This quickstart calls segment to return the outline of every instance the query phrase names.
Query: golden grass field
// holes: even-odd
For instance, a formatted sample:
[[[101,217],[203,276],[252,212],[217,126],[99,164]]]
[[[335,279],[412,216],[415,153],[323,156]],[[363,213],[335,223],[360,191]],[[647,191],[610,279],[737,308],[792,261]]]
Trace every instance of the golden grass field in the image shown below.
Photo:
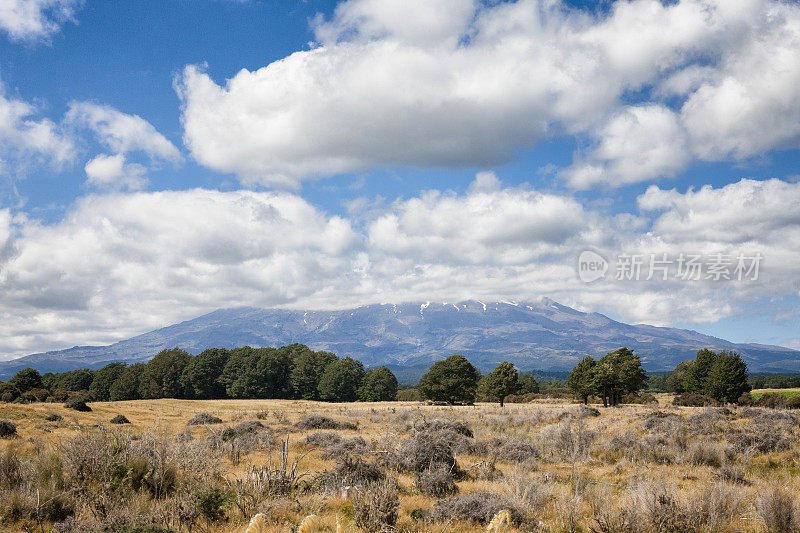
[[[660,405],[630,405],[600,410],[600,416],[587,416],[579,405],[550,400],[524,404],[460,406],[432,406],[415,403],[338,404],[275,400],[164,400],[91,403],[92,412],[78,413],[57,404],[0,404],[0,419],[15,422],[18,436],[0,440],[0,453],[10,449],[24,461],[48,451],[57,455],[60,448],[78,435],[100,433],[153,434],[170,441],[187,430],[186,421],[202,411],[223,419],[223,425],[193,426],[190,430],[195,443],[212,437],[224,428],[258,417],[280,439],[289,438],[290,461],[309,449],[303,441],[318,430],[299,430],[293,425],[310,414],[321,414],[336,420],[358,423],[356,430],[336,430],[345,438],[360,436],[370,445],[365,461],[388,449],[397,449],[424,421],[439,420],[463,421],[473,430],[475,443],[490,443],[488,449],[500,449],[507,442],[532,444],[539,455],[521,461],[505,459],[502,453],[466,451],[455,455],[466,476],[457,482],[459,496],[478,491],[496,492],[515,502],[534,518],[505,531],[672,531],[687,530],[756,532],[776,528],[768,513],[798,511],[800,451],[797,418],[788,411],[672,407],[666,394],[659,397]],[[360,531],[354,522],[351,498],[317,489],[312,482],[316,474],[335,468],[337,458],[322,459],[323,450],[312,450],[298,465],[310,483],[305,490],[259,502],[258,509],[267,517],[267,532],[290,532],[307,514],[319,516],[319,531],[345,531]],[[413,511],[432,509],[440,499],[419,493],[413,473],[391,472],[400,485],[400,508],[395,530],[436,532],[485,531],[486,523],[454,518],[443,521],[420,520]],[[224,452],[215,460],[226,479],[246,476],[249,468],[275,460],[277,448],[245,454],[235,466]],[[243,532],[249,519],[231,505],[223,521],[200,524],[193,530]],[[111,427],[109,419],[123,413],[132,424]],[[40,530],[29,525],[6,523],[6,531]],[[92,515],[78,501],[77,517],[92,519]],[[782,444],[760,443],[766,431]],[[54,412],[64,420],[48,423],[44,417]],[[491,463],[503,476],[484,475]],[[794,508],[781,511],[783,493]],[[676,515],[674,524],[659,514]],[[143,501],[135,504],[145,508],[151,503]]]

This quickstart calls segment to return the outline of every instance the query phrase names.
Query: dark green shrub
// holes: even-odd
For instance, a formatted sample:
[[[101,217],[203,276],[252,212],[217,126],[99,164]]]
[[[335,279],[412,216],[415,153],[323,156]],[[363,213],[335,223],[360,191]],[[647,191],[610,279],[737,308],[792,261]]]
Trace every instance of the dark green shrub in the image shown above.
[[[86,403],[86,402],[82,396],[77,395],[71,397],[65,402],[64,407],[77,411],[82,412],[90,412],[93,410]]]
[[[214,424],[218,424],[222,423],[222,419],[219,418],[207,413],[199,413],[188,421],[186,425],[189,426],[199,425]]]
[[[205,492],[201,492],[196,495],[199,509],[201,513],[208,523],[224,520],[226,509],[230,502],[231,498],[229,493],[218,488],[213,488]]]
[[[111,425],[112,424],[130,424],[130,422],[125,415],[119,414],[118,414],[110,420]]]
[[[15,424],[9,421],[5,420],[0,420],[0,438],[5,438],[10,437],[16,434],[17,429]]]
[[[358,427],[355,423],[337,421],[323,415],[314,414],[304,418],[294,425],[301,429],[324,429],[347,430],[354,430]]]

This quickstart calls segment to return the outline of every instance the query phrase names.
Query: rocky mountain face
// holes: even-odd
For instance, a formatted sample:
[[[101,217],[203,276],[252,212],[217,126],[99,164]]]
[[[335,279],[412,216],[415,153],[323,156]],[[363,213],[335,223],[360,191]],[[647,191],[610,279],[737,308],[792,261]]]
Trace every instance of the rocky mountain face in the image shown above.
[[[369,366],[387,364],[402,377],[413,379],[426,370],[432,362],[454,354],[462,354],[484,371],[507,359],[523,370],[567,371],[584,355],[599,356],[624,346],[636,351],[648,371],[672,370],[680,361],[693,358],[699,348],[736,350],[744,356],[751,371],[774,372],[800,372],[800,351],[776,346],[734,343],[688,330],[620,323],[601,314],[581,312],[548,299],[537,302],[482,302],[473,300],[455,303],[425,302],[374,305],[335,311],[307,311],[249,308],[221,309],[194,319],[150,332],[107,346],[78,347],[28,356],[0,363],[0,379],[5,379],[21,368],[31,366],[43,372],[100,367],[112,361],[134,362],[147,360],[163,349],[178,346],[194,354],[211,347],[270,346],[303,343],[316,350],[325,350],[359,359]]]

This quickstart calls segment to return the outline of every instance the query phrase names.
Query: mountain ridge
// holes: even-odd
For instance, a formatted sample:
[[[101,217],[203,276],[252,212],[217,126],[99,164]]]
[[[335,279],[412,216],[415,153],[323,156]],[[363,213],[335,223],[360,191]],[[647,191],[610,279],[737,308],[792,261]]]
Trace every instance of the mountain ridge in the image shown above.
[[[692,358],[699,348],[736,350],[742,354],[751,370],[767,372],[800,372],[800,352],[788,348],[751,343],[739,344],[685,329],[618,322],[600,313],[582,312],[544,297],[539,302],[498,301],[418,302],[376,304],[336,311],[271,309],[251,307],[224,308],[105,346],[84,346],[33,354],[0,363],[0,380],[29,365],[43,371],[62,371],[77,368],[97,368],[113,361],[137,362],[145,361],[163,349],[178,346],[194,354],[211,347],[230,348],[237,346],[276,346],[298,343],[359,359],[369,366],[385,364],[417,374],[427,368],[433,361],[458,353],[466,356],[484,371],[507,359],[524,370],[567,371],[584,355],[598,356],[623,346],[633,349],[640,355],[647,371],[669,371],[680,361]]]

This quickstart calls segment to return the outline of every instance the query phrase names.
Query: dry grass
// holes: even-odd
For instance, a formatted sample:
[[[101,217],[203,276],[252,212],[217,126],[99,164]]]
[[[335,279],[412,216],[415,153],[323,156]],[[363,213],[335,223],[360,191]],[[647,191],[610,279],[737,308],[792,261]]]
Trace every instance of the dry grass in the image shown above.
[[[289,532],[307,516],[315,515],[314,531],[424,531],[430,533],[482,530],[501,511],[506,510],[511,523],[504,531],[729,531],[756,532],[797,527],[800,462],[799,423],[794,415],[772,410],[672,407],[664,396],[659,406],[625,406],[600,410],[600,416],[589,416],[578,406],[563,402],[463,407],[427,406],[415,403],[341,404],[270,400],[92,402],[92,412],[77,412],[56,404],[0,404],[0,419],[15,423],[17,435],[0,440],[0,530],[50,532],[54,522],[67,520],[58,531],[90,531],[99,524],[150,523],[172,531],[243,532],[259,512],[259,532]],[[92,490],[63,483],[68,475],[107,472],[90,480]],[[222,424],[187,426],[188,421],[202,412],[222,419]],[[124,456],[125,474],[106,468],[109,456]],[[337,429],[319,429],[316,421],[320,416],[335,422]],[[121,413],[132,423],[112,426],[108,421]],[[113,496],[120,483],[128,490],[123,502]]]

